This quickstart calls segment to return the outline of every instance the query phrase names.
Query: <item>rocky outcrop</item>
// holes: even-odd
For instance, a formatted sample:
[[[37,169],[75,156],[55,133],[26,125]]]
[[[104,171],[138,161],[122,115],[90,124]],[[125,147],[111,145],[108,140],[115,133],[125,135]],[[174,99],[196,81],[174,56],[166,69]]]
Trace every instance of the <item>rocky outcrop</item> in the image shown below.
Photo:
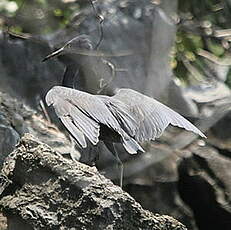
[[[154,214],[143,209],[131,196],[124,192],[120,187],[116,186],[109,180],[99,174],[95,167],[90,167],[86,165],[66,159],[45,144],[41,143],[28,134],[26,134],[5,162],[2,170],[1,179],[1,194],[0,207],[8,218],[8,229],[16,230],[25,229],[97,229],[146,229],[185,230],[186,228],[180,223],[171,217],[164,215]]]

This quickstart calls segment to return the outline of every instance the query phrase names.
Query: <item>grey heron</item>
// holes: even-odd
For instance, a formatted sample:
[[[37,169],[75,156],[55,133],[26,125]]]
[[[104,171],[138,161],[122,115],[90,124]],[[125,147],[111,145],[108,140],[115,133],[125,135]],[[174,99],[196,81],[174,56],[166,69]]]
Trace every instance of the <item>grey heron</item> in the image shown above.
[[[121,143],[129,154],[136,154],[138,151],[145,152],[139,143],[146,141],[154,140],[161,135],[168,125],[177,126],[193,132],[205,138],[205,135],[190,122],[178,113],[154,99],[136,91],[128,88],[122,88],[117,90],[113,96],[95,95],[71,88],[74,75],[65,74],[62,86],[55,86],[48,91],[45,99],[48,106],[52,105],[57,115],[61,121],[80,147],[87,148],[86,138],[94,145],[98,145],[99,139],[103,141],[108,149],[115,157],[121,168],[120,179],[120,184],[122,187],[123,169],[123,165],[117,154],[115,147],[115,143]],[[65,44],[64,46],[47,56],[44,60],[60,55],[64,56],[73,52],[78,55],[78,50],[88,50],[92,48],[89,38],[86,36],[78,36]]]

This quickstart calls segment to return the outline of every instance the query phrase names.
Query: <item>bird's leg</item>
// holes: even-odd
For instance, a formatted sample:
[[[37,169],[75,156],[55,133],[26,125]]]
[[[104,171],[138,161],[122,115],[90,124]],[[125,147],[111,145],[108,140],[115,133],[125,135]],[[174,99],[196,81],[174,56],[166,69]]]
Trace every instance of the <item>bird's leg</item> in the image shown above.
[[[117,162],[118,166],[120,169],[120,185],[121,189],[123,185],[123,173],[124,169],[123,164],[118,155],[118,151],[117,153],[115,146],[114,147],[114,143],[104,142],[106,147],[107,147],[110,152],[114,155]]]
[[[75,148],[76,143],[73,137],[70,135],[71,146],[70,153],[71,159],[74,161],[79,161],[79,160],[81,156],[79,152],[79,150],[78,152]]]
[[[124,167],[122,162],[118,156],[118,154],[116,154],[116,160],[117,158],[118,165],[120,168],[120,186],[122,189],[123,183],[123,175]]]

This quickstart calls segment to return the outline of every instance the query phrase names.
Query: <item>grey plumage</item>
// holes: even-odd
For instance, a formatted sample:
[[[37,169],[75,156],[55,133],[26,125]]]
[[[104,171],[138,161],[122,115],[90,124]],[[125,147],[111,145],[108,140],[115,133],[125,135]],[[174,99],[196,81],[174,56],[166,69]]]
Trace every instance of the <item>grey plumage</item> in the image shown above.
[[[206,137],[203,133],[187,120],[179,114],[156,100],[130,89],[120,89],[113,97],[99,95],[95,95],[69,88],[60,86],[55,86],[46,94],[46,101],[48,105],[53,105],[56,113],[67,129],[77,142],[82,148],[86,148],[86,137],[94,146],[98,143],[100,139],[107,142],[122,142],[122,143],[128,153],[133,154],[137,152],[138,150],[143,151],[142,147],[137,143],[145,141],[152,140],[161,135],[162,133],[169,124],[180,127],[193,132],[203,137]]]
[[[97,96],[73,89],[65,87],[59,86],[55,86],[47,93],[46,97],[46,101],[48,105],[53,105],[55,111],[58,116],[70,133],[81,147],[84,148],[86,147],[86,142],[85,138],[88,138],[90,142],[94,145],[98,143],[100,139],[111,142],[121,142],[127,151],[131,154],[135,154],[138,150],[143,151],[142,147],[128,134],[125,131],[119,124],[118,120],[116,118],[108,108],[100,96]],[[102,127],[104,133],[100,133],[100,127]]]
[[[202,137],[206,137],[203,133],[190,122],[178,113],[174,111],[165,105],[152,98],[151,98],[131,89],[121,89],[112,97],[123,102],[127,105],[129,109],[129,113],[134,116],[138,125],[136,125],[135,138],[137,141],[141,142],[149,140],[153,140],[161,135],[165,129],[169,124],[180,127],[193,132],[201,136]]]

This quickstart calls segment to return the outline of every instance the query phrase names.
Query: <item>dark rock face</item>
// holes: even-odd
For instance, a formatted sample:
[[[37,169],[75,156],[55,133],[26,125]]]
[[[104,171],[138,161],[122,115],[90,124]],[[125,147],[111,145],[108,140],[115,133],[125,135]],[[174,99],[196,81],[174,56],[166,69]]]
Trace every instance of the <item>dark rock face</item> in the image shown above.
[[[208,147],[193,148],[193,155],[190,157],[182,160],[178,168],[179,174],[178,190],[180,195],[183,200],[193,211],[197,225],[200,230],[213,229],[211,230],[222,229],[226,230],[230,229],[231,223],[231,179],[231,171],[230,173],[231,162],[230,158],[224,157],[212,148]]]
[[[146,185],[130,184],[126,185],[124,189],[131,195],[135,198],[136,201],[142,204],[142,207],[154,213],[159,212],[157,213],[163,214],[167,213],[186,225],[188,229],[196,229],[195,223],[193,220],[193,215],[187,207],[182,201],[178,193],[177,186],[177,182],[157,182],[152,185]]]
[[[223,130],[231,130],[231,112],[228,113],[228,114],[215,124],[213,128],[212,129],[212,133],[213,131],[214,135],[220,139],[229,139],[231,138],[231,134],[230,132],[226,132]]]
[[[0,153],[1,151],[0,159],[0,163],[1,161],[0,168],[2,165],[2,163],[4,160],[8,155],[8,154],[12,152],[14,148],[20,137],[18,133],[11,127],[9,126],[0,125]]]

